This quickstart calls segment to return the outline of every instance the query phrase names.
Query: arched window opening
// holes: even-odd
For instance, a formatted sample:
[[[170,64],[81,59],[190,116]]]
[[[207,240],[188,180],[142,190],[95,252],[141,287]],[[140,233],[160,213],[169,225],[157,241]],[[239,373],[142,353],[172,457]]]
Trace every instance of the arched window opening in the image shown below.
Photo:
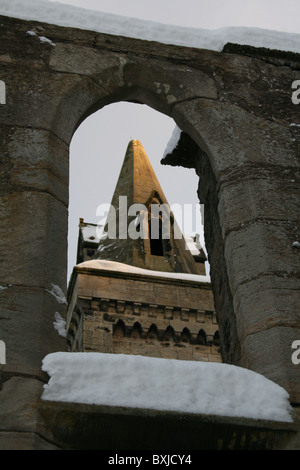
[[[173,236],[173,227],[174,221],[169,206],[161,200],[161,196],[154,190],[146,205],[148,208],[148,217],[150,245],[150,252],[152,256],[170,256],[172,249],[171,239]]]
[[[123,321],[121,320],[120,320],[114,325],[113,332],[113,337],[118,338],[124,338],[125,336],[125,325]]]
[[[180,339],[181,342],[190,343],[191,335],[190,337],[190,332],[188,328],[184,328],[181,334]]]
[[[110,104],[91,115],[82,122],[73,136],[70,147],[70,190],[68,256],[68,280],[76,263],[78,232],[78,221],[82,218],[91,225],[95,224],[100,230],[104,230],[106,216],[97,214],[97,209],[103,205],[110,205],[123,161],[126,149],[130,140],[137,138],[143,145],[170,206],[182,206],[186,204],[198,206],[199,202],[197,195],[198,176],[188,168],[178,167],[171,167],[160,163],[176,124],[173,119],[145,105],[126,102],[119,102]],[[163,238],[162,219],[159,223],[159,238],[151,240],[151,252],[156,256],[166,256],[171,241]],[[188,234],[190,229],[183,217],[177,222],[182,232]],[[200,233],[203,240],[203,230],[201,223],[195,229]],[[99,184],[99,175],[101,175],[101,184]],[[159,200],[154,202],[163,203]]]
[[[218,346],[220,346],[220,340],[219,331],[216,331],[213,338],[213,345]]]
[[[162,221],[160,217],[156,220],[150,217],[150,224],[149,228],[150,238],[150,245],[151,255],[160,256],[164,256],[164,250],[162,234]],[[153,234],[155,225],[158,225],[158,236],[154,236]]]
[[[164,337],[164,341],[174,341],[175,339],[175,332],[173,327],[169,326],[168,326],[165,332]]]
[[[202,329],[200,330],[199,331],[199,332],[197,336],[197,344],[201,345],[205,345],[207,344],[206,335],[205,331]]]
[[[143,195],[147,195],[141,204],[146,208],[129,225],[134,222],[138,232],[142,225],[148,235],[142,243],[134,245],[135,252],[149,269],[157,271],[178,272],[187,268],[179,255],[181,246],[176,237],[176,226],[184,235],[186,230],[185,206],[193,206],[199,210],[199,201],[197,195],[198,175],[187,168],[166,166],[160,163],[175,126],[174,120],[145,106],[126,102],[107,106],[84,120],[73,137],[71,145],[69,229],[70,238],[69,245],[69,278],[73,268],[72,259],[76,256],[78,236],[78,221],[82,220],[80,228],[86,232],[86,257],[97,257],[101,249],[100,243],[109,212],[100,216],[97,210],[99,206],[111,206],[120,173],[122,168],[127,147],[136,145],[134,138],[138,137],[151,163],[149,174],[156,174],[158,185],[152,177],[148,190],[147,169],[144,173],[142,164],[133,181],[127,182],[126,178],[121,179],[122,183],[117,193],[123,196],[129,187],[128,194],[133,195],[131,188],[144,188],[136,191]],[[180,332],[158,330],[156,325],[152,325],[143,337],[154,340],[172,339],[176,342],[189,343],[194,340],[187,328]],[[132,337],[137,339],[143,335],[137,324],[131,329],[120,320],[113,329],[114,338]],[[112,246],[109,257],[102,259],[128,264],[132,263],[126,253],[132,249],[132,243],[123,242],[123,258],[119,260],[120,250]],[[114,122],[112,138],[107,138],[111,130],[106,128],[107,123]],[[116,204],[116,220],[120,221],[120,200]],[[165,216],[168,216],[169,239],[165,235]],[[148,209],[154,203],[159,210],[153,216]],[[151,236],[154,222],[159,229],[156,237]],[[127,202],[128,220],[131,215],[130,211],[132,196]],[[151,137],[143,136],[144,129],[151,130]],[[162,132],[162,144],[154,149],[152,145],[158,143]],[[149,118],[141,118],[141,112],[149,114]],[[125,168],[131,168],[131,155]],[[196,229],[203,233],[201,222]],[[153,122],[153,126],[145,126],[146,121]],[[129,232],[125,234],[124,240],[130,239]],[[181,206],[178,211],[179,219],[174,206]],[[130,130],[126,128],[129,121],[131,126]],[[153,156],[158,159],[156,163],[152,160]],[[161,122],[167,122],[165,129]],[[137,153],[133,151],[132,155],[136,158]],[[96,247],[96,255],[91,252]],[[77,154],[74,161],[74,149]],[[147,177],[138,177],[145,173]],[[101,184],[99,184],[99,175],[101,175]],[[99,129],[101,129],[101,135],[99,140]],[[119,127],[116,121],[120,119]],[[88,156],[87,150],[91,152]],[[197,219],[197,223],[202,221]]]
[[[142,328],[140,324],[141,323],[136,322],[133,327],[131,331],[131,338],[136,339],[140,339],[142,336]]]
[[[148,331],[147,338],[153,340],[158,340],[158,330],[156,325],[154,324],[152,324],[149,329]]]

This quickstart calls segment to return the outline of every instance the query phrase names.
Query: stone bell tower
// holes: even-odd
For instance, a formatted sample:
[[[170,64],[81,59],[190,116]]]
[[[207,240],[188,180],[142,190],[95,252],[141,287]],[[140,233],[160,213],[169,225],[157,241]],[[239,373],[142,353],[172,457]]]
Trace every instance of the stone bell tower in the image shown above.
[[[134,140],[129,143],[111,204],[111,208],[104,231],[105,235],[98,239],[95,225],[87,224],[80,220],[78,249],[79,257],[71,278],[68,297],[67,342],[69,351],[87,351],[141,355],[177,359],[213,361],[221,361],[218,345],[218,328],[209,278],[205,274],[205,256],[203,250],[194,244],[192,253],[186,243],[186,238],[182,235],[143,147],[139,141]],[[165,229],[164,224],[167,219],[170,229],[168,238],[163,237]],[[147,237],[135,236],[147,233]],[[156,235],[153,230],[155,224],[157,229]],[[153,207],[162,210],[153,211]],[[95,251],[96,242],[99,248]],[[94,249],[95,255],[90,256]]]
[[[201,255],[194,259],[190,251],[186,246],[186,241],[177,225],[166,198],[142,144],[137,140],[131,140],[128,145],[123,164],[111,203],[111,212],[108,217],[108,223],[115,224],[115,240],[108,235],[106,239],[102,239],[99,245],[96,258],[116,261],[147,269],[153,269],[158,271],[177,272],[182,272],[194,274],[205,274],[205,255],[201,247],[199,252]],[[131,236],[126,230],[134,226],[134,232],[142,236]]]

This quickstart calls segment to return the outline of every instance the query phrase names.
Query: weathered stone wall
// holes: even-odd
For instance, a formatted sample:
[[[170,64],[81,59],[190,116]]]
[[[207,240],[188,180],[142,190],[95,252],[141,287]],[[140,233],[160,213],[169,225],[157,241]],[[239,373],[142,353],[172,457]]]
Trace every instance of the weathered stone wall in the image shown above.
[[[177,450],[185,450],[187,455],[194,450],[224,450],[294,450],[299,449],[299,434],[297,437],[297,427],[292,423],[282,423],[253,419],[196,414],[190,413],[117,407],[60,402],[47,402],[42,403],[41,411],[57,440],[61,443],[63,448],[77,450],[106,450],[113,451],[131,450],[150,451],[149,459],[152,459],[152,454],[160,450],[164,454]],[[201,466],[203,462],[201,452],[196,452],[191,455],[192,464]]]
[[[196,157],[196,171],[200,179],[199,186],[199,199],[204,206],[204,222],[205,238],[209,254],[210,270],[210,276],[214,279],[213,288],[215,303],[215,307],[218,314],[218,322],[220,326],[221,351],[224,362],[240,365],[241,361],[241,347],[236,328],[236,318],[233,306],[232,294],[229,285],[227,271],[227,266],[224,254],[224,245],[218,210],[218,198],[215,178],[212,171],[208,158],[204,153],[198,150]]]
[[[75,267],[70,292],[67,326],[67,342],[69,351],[86,351],[127,354],[139,354],[147,356],[187,360],[197,360],[222,362],[218,342],[218,326],[214,309],[212,292],[210,286],[203,283],[125,274],[93,270],[85,268]]]
[[[215,181],[214,213],[218,212],[223,248],[221,261],[214,257],[215,247],[208,241],[213,272],[218,272],[213,264],[224,261],[233,310],[226,335],[237,340],[235,351],[241,348],[240,364],[263,374],[287,389],[293,402],[300,402],[300,381],[299,366],[291,362],[291,343],[300,339],[299,312],[299,251],[293,244],[299,235],[299,136],[290,124],[299,123],[299,108],[291,102],[291,83],[299,77],[299,57],[295,54],[277,58],[275,52],[263,51],[263,55],[246,48],[219,53],[112,36],[86,31],[1,17],[0,40],[0,79],[6,83],[6,104],[0,107],[1,188],[0,197],[0,285],[7,288],[0,291],[1,337],[7,348],[7,364],[0,366],[2,381],[0,415],[3,430],[27,432],[28,446],[41,447],[45,430],[39,423],[35,410],[44,377],[40,369],[42,358],[48,353],[65,348],[65,344],[53,329],[54,311],[63,311],[63,306],[49,292],[54,284],[66,292],[66,261],[68,202],[68,147],[74,131],[87,116],[107,104],[121,100],[143,103],[174,118],[179,127],[188,134],[208,157]],[[221,308],[220,296],[217,277],[211,276],[217,306]],[[14,385],[15,380],[24,382],[29,394],[21,393]],[[47,36],[54,44],[40,42],[39,36]],[[20,418],[13,424],[9,417],[16,413]],[[2,432],[1,439],[8,439],[8,433]],[[30,30],[36,32],[36,36],[27,35]],[[222,319],[223,312],[217,311],[218,317]]]

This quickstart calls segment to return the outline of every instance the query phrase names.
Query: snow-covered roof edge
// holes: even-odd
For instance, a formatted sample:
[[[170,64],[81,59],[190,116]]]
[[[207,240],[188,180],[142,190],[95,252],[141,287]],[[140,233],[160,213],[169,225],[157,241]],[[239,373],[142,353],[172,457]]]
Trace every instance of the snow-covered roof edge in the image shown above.
[[[228,27],[215,30],[201,29],[170,25],[95,11],[45,0],[1,0],[0,9],[0,15],[27,20],[33,20],[62,26],[71,27],[103,33],[135,38],[176,45],[221,51],[224,45],[229,42],[241,44],[300,53],[300,34],[284,32],[251,27]]]
[[[210,277],[202,275],[194,274],[181,273],[165,272],[150,270],[129,265],[122,263],[106,260],[102,260],[98,259],[96,260],[92,260],[86,261],[76,265],[75,268],[83,268],[99,270],[105,270],[109,271],[125,273],[130,274],[136,274],[146,276],[154,277],[165,278],[173,280],[178,280],[198,282],[203,283],[210,283]]]

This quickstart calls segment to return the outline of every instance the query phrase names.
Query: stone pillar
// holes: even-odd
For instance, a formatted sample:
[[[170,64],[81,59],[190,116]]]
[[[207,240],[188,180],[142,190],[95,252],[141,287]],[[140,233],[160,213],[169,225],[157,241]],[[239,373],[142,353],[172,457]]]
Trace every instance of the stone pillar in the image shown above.
[[[45,34],[45,28],[20,20],[1,18],[0,39],[0,78],[5,84],[5,104],[0,104],[0,218],[0,339],[6,344],[6,364],[0,365],[0,449],[29,449],[52,448],[52,437],[40,418],[38,411],[38,405],[47,376],[41,370],[43,357],[52,352],[66,350],[66,340],[54,329],[55,313],[66,314],[64,299],[66,292],[69,177],[69,143],[75,130],[92,105],[99,101],[102,90],[91,80],[80,74],[56,71],[55,64],[50,64],[52,54],[58,49],[53,41],[42,42],[39,37]],[[52,38],[54,26],[49,34]]]
[[[289,392],[291,402],[300,403],[300,381],[299,366],[292,363],[292,342],[300,338],[299,307],[299,251],[293,245],[299,233],[299,167],[296,144],[287,124],[262,119],[228,103],[216,103],[200,99],[176,105],[174,116],[181,128],[186,130],[208,155],[216,181],[217,207],[223,239],[223,250],[232,302],[233,314],[233,338],[236,330],[241,353],[240,365],[262,374],[284,387]],[[220,331],[222,327],[222,314],[217,312],[221,320]],[[218,269],[214,264],[212,273]]]
[[[68,147],[52,133],[48,131],[17,126],[0,125],[0,146],[1,150],[0,169],[1,174],[0,213],[1,222],[0,227],[0,339],[4,341],[6,346],[6,364],[0,366],[0,420],[1,424],[0,441],[0,449],[41,449],[54,447],[42,438],[52,439],[44,428],[37,411],[37,404],[41,396],[43,383],[47,379],[41,369],[42,359],[48,353],[65,349],[65,339],[54,329],[55,313],[60,313],[64,318],[66,306],[63,299],[66,292],[67,241],[66,237],[68,218]]]

